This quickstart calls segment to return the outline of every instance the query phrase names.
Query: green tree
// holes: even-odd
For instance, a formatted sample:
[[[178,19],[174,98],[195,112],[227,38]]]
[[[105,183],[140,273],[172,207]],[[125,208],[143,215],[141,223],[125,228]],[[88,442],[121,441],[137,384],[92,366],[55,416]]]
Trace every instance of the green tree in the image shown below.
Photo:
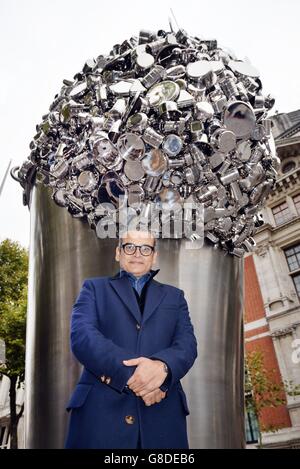
[[[277,377],[276,369],[266,369],[264,362],[264,355],[262,351],[258,350],[247,353],[246,362],[246,377],[245,384],[246,406],[246,410],[254,413],[257,419],[259,430],[259,447],[262,447],[262,432],[276,432],[283,425],[273,425],[265,426],[262,422],[262,415],[263,409],[272,407],[274,408],[286,404],[286,394],[294,396],[300,394],[300,385],[294,385],[292,381],[283,381]]]
[[[7,376],[10,381],[10,389],[9,393],[10,401],[10,446],[13,450],[18,447],[18,442],[17,433],[18,423],[25,407],[23,405],[17,413],[16,398],[16,392],[18,387],[22,386],[24,382],[25,366],[25,349],[26,327],[28,264],[28,255],[27,250],[22,247],[16,242],[6,239],[0,245],[0,339],[4,341],[5,347],[5,361],[0,364],[0,374]]]

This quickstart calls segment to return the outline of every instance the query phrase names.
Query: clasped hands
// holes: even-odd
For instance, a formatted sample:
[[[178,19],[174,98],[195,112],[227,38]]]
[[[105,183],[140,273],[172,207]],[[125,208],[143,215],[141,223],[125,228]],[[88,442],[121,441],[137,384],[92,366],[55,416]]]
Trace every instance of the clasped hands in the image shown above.
[[[164,363],[159,360],[152,360],[145,357],[134,358],[136,359],[124,360],[123,363],[126,366],[137,366],[133,374],[127,382],[128,387],[139,397],[143,399],[144,403],[148,406],[158,403],[165,398],[166,392],[161,391],[160,387],[166,378],[166,373],[164,369]]]

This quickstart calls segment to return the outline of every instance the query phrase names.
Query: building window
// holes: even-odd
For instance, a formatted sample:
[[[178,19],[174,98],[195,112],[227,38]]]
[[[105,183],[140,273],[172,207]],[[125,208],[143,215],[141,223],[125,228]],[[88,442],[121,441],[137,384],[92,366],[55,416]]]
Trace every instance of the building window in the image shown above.
[[[300,244],[298,244],[285,250],[285,254],[290,272],[292,272],[298,269],[300,269]]]
[[[296,167],[296,165],[294,161],[290,161],[286,163],[282,168],[282,173],[286,174],[287,173],[295,169]]]
[[[285,254],[290,272],[292,273],[291,277],[292,277],[295,287],[295,288],[300,299],[300,271],[299,273],[300,267],[300,244],[297,244],[285,250]]]
[[[255,414],[253,410],[249,408],[248,408],[246,412],[245,426],[246,434],[246,440],[247,444],[250,444],[257,443],[259,439],[259,431],[258,422]]]
[[[296,290],[299,298],[300,298],[300,273],[298,274],[293,276],[293,279]]]
[[[293,201],[297,211],[298,215],[300,215],[300,194],[299,194],[293,198]]]
[[[287,202],[284,202],[272,208],[272,211],[276,225],[280,225],[286,222],[291,219],[291,215]]]

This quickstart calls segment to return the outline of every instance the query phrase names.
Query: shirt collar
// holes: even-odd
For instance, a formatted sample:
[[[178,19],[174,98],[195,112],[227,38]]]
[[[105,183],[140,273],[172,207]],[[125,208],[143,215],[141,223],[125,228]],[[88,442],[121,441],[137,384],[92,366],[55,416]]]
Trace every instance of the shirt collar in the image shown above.
[[[153,270],[151,269],[150,271],[146,273],[142,276],[137,279],[140,280],[143,278],[149,280],[155,277],[160,270],[161,269]],[[119,273],[120,274],[116,276],[120,278],[126,276],[133,278],[135,280],[138,278],[133,275],[133,274],[121,268]]]

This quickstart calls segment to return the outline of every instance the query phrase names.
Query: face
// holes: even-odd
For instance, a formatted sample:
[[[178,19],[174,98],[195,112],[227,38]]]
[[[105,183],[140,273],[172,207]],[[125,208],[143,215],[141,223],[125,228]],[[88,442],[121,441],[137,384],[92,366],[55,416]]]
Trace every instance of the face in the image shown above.
[[[115,259],[120,263],[120,267],[126,271],[131,273],[137,277],[141,276],[150,271],[150,270],[156,261],[157,256],[157,252],[154,252],[148,256],[144,256],[140,253],[140,249],[136,249],[135,253],[131,255],[130,254],[126,254],[122,248],[116,247],[116,255]],[[128,231],[122,238],[122,244],[128,243],[132,243],[139,246],[144,245],[154,246],[155,239],[153,238],[149,232],[143,231]]]

